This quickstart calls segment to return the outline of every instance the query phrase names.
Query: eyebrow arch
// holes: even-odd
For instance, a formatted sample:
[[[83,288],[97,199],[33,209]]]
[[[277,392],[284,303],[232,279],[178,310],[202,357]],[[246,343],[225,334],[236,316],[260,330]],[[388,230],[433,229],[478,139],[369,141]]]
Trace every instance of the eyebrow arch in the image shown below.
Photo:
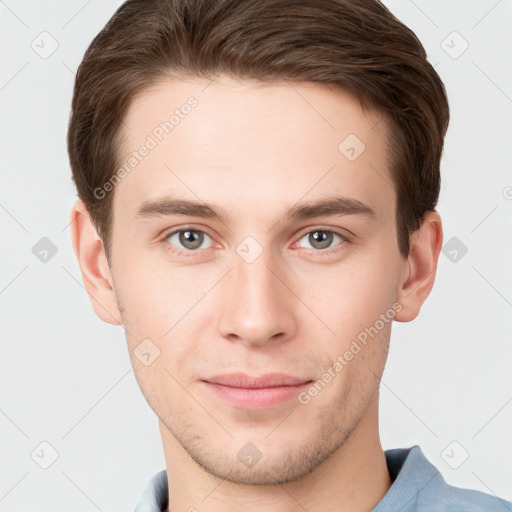
[[[138,209],[135,217],[139,219],[174,215],[193,216],[218,220],[224,223],[232,217],[225,209],[204,203],[182,199],[178,199],[167,196],[161,198],[145,201]],[[322,216],[335,215],[340,216],[354,214],[365,215],[373,219],[377,216],[373,209],[356,199],[338,196],[296,205],[287,211],[283,217],[284,222],[288,222],[311,219]]]

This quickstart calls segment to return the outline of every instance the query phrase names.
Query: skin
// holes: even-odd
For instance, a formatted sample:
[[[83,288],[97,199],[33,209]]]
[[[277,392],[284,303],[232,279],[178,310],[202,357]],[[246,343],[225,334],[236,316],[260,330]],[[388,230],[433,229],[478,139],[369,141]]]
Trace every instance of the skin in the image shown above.
[[[378,413],[379,383],[387,357],[392,322],[388,322],[307,405],[294,399],[273,408],[255,411],[236,407],[215,396],[201,380],[223,373],[244,372],[253,376],[277,371],[318,381],[364,329],[375,325],[381,314],[393,309],[395,321],[413,321],[432,288],[442,241],[442,224],[438,212],[428,212],[420,229],[411,235],[411,251],[406,259],[399,254],[395,221],[396,198],[388,165],[386,123],[376,111],[364,111],[353,96],[320,84],[283,82],[263,85],[219,76],[214,81],[166,79],[137,97],[127,115],[122,158],[141,145],[154,128],[193,95],[199,104],[114,188],[111,265],[82,201],[76,201],[71,213],[73,245],[95,313],[105,322],[124,325],[134,373],[146,399],[157,416],[164,450],[170,494],[169,511],[203,510],[215,511],[371,511],[392,486],[379,436]],[[146,201],[171,194],[176,198],[204,202],[224,209],[230,217],[223,221],[195,216],[171,215],[136,218],[137,209]],[[293,206],[337,195],[356,199],[375,210],[375,217],[360,214],[330,215],[287,222],[284,214]],[[367,146],[357,160],[349,161],[337,147],[352,132]],[[161,353],[149,366],[143,365],[133,352],[144,339],[150,339]],[[263,252],[249,264],[236,250],[248,235],[258,242]],[[262,457],[250,467],[236,456],[245,443],[253,443]],[[188,228],[206,233],[199,248],[175,235],[170,232]],[[317,230],[337,233],[324,248],[310,236]],[[173,247],[188,255],[170,252]]]

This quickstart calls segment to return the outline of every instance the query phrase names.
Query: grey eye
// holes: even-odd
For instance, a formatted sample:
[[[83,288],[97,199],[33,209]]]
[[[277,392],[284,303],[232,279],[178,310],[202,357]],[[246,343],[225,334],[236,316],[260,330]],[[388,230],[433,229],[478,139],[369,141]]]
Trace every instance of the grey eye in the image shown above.
[[[334,239],[334,237],[338,237],[342,242],[343,238],[340,235],[331,231],[325,230],[316,230],[311,232],[304,235],[301,239],[307,238],[307,242],[309,243],[311,248],[316,249],[324,249],[330,247]]]
[[[168,236],[168,240],[175,245],[178,245],[179,248],[183,248],[187,250],[195,250],[201,247],[205,239],[205,237],[210,238],[209,236],[202,232],[198,230],[187,229],[183,230],[177,231]]]

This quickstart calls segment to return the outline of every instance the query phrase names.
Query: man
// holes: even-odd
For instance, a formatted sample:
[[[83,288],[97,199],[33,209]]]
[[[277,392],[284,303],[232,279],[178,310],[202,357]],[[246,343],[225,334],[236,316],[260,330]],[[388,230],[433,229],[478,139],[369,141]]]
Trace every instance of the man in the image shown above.
[[[379,384],[388,352],[392,321],[409,322],[417,316],[433,285],[442,241],[442,221],[435,209],[440,185],[439,167],[449,115],[445,90],[416,36],[376,0],[293,0],[134,0],[124,3],[88,48],[77,74],[68,137],[70,160],[79,197],[71,212],[73,245],[95,313],[104,321],[124,326],[134,372],[146,400],[158,418],[167,468],[150,481],[135,511],[370,511],[511,510],[511,503],[481,492],[450,487],[417,446],[383,452],[378,429]]]

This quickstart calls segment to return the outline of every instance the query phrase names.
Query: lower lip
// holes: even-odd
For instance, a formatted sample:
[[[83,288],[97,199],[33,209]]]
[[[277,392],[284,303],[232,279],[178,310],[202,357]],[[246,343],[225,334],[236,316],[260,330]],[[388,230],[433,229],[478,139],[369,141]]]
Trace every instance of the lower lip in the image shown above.
[[[206,386],[213,391],[218,396],[232,404],[243,408],[254,409],[263,409],[279,405],[297,397],[298,394],[310,385],[312,381],[297,385],[266,388],[239,388],[222,385],[205,381]]]

